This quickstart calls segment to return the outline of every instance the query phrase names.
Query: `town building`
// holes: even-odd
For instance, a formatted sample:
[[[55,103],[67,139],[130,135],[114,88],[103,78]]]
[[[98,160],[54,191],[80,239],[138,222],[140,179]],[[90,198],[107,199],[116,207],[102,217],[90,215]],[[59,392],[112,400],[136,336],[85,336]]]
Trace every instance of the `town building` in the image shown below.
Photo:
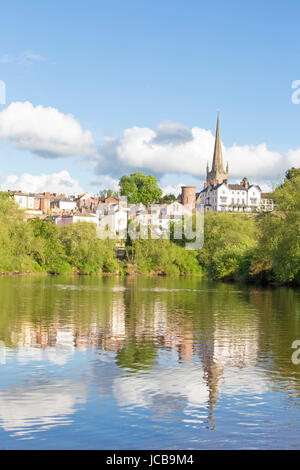
[[[76,213],[70,214],[57,215],[47,216],[57,225],[67,225],[71,223],[84,222],[93,223],[97,225],[98,225],[98,218],[96,214],[87,212],[83,213],[79,212],[74,212]]]
[[[50,208],[52,213],[61,214],[68,214],[72,213],[77,209],[77,205],[76,201],[75,196],[71,196],[67,197],[64,193],[60,195],[54,194],[50,196]]]
[[[98,222],[99,234],[104,238],[109,237],[111,238],[126,239],[127,233],[128,215],[128,211],[123,209],[119,210],[115,210],[117,211],[103,212],[98,211]]]
[[[27,215],[38,216],[43,214],[47,214],[50,210],[50,192],[38,193],[27,193],[20,191],[9,191],[9,192],[18,204],[20,208],[24,210]]]

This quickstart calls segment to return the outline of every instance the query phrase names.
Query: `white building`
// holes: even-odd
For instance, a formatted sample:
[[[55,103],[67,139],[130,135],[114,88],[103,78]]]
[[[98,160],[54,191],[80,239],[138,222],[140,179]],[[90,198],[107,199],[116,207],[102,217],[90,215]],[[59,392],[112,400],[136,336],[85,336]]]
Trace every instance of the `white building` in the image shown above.
[[[165,206],[162,209],[162,213],[171,218],[172,219],[181,218],[184,216],[191,216],[192,214],[192,208],[177,201],[175,201]]]
[[[267,199],[262,199],[262,192],[260,187],[254,184],[250,185],[248,180],[245,176],[239,184],[228,184],[228,177],[229,170],[227,162],[226,170],[224,170],[222,151],[219,127],[219,116],[218,116],[216,132],[215,145],[211,171],[207,163],[207,176],[204,188],[196,197],[196,204],[203,204],[206,211],[211,210],[217,212],[221,211],[228,212],[258,212],[262,211],[273,210],[274,206],[272,203],[271,198]]]
[[[86,213],[79,214],[81,213],[77,213],[72,216],[72,221],[73,223],[80,222],[84,222],[93,223],[97,225],[99,221],[97,216],[95,215],[97,214],[89,213],[84,214]]]
[[[255,185],[250,185],[245,177],[240,184],[229,184],[225,182],[218,184],[209,184],[201,191],[197,200],[197,203],[203,204],[206,210],[232,212],[256,212],[260,211],[261,203],[261,190],[259,186]]]
[[[75,211],[77,207],[76,202],[76,200],[69,197],[53,196],[52,195],[50,205],[51,209],[55,211],[56,209],[60,211],[61,212],[71,212]]]
[[[34,197],[24,193],[18,192],[20,193],[15,193],[14,196],[15,201],[16,201],[21,209],[34,209]]]
[[[127,234],[128,210],[113,210],[107,213],[103,213],[102,211],[98,211],[97,215],[98,223],[98,229],[100,232],[102,237],[105,237],[125,239]]]
[[[41,194],[37,193],[27,193],[20,191],[9,191],[17,204],[21,208],[19,209],[25,210],[26,214],[35,215],[39,215],[45,212],[49,209],[50,201],[50,193],[45,193]]]

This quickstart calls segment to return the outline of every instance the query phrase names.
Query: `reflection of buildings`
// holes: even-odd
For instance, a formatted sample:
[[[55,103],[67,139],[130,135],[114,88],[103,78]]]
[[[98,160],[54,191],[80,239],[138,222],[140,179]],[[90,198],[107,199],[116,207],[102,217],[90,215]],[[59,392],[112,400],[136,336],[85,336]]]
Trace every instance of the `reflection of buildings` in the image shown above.
[[[104,350],[117,351],[121,348],[126,336],[125,319],[125,315],[124,294],[122,289],[115,289],[110,306],[106,320],[104,324],[100,329],[98,336],[98,347]]]
[[[24,322],[17,333],[14,329],[10,339],[19,351],[20,360],[30,360],[42,353],[44,359],[61,365],[69,361],[76,351],[94,350],[114,353],[105,355],[115,361],[115,368],[106,389],[114,394],[121,406],[144,406],[153,409],[156,414],[163,416],[167,409],[172,410],[177,408],[188,415],[192,413],[191,409],[201,407],[206,411],[210,428],[214,429],[214,416],[224,378],[230,376],[232,367],[246,369],[256,362],[258,347],[258,336],[255,319],[233,316],[221,316],[216,313],[212,297],[205,300],[207,311],[196,312],[186,315],[187,308],[184,303],[182,309],[177,310],[168,304],[172,290],[166,294],[166,290],[131,288],[129,281],[106,288],[107,297],[104,303],[99,302],[96,297],[94,303],[88,305],[88,311],[80,312],[73,306],[73,315],[64,320],[57,314],[49,324]],[[101,367],[98,372],[102,385],[105,380]],[[160,368],[160,359],[166,360],[164,369]],[[128,369],[130,373],[125,376],[121,368]],[[184,294],[195,296],[195,305],[199,302],[195,294]],[[140,369],[147,370],[147,373],[139,374]],[[105,354],[97,357],[100,362]],[[141,350],[145,346],[145,355]]]
[[[209,334],[203,334],[199,343],[198,351],[203,366],[204,376],[209,392],[208,408],[210,411],[208,416],[210,429],[215,429],[214,415],[214,411],[220,395],[219,386],[220,382],[224,375],[224,369],[233,367],[246,368],[256,362],[258,351],[258,331],[255,327],[255,323],[250,329],[248,324],[243,327],[234,320],[225,325],[216,318],[213,319],[215,324],[209,330]]]

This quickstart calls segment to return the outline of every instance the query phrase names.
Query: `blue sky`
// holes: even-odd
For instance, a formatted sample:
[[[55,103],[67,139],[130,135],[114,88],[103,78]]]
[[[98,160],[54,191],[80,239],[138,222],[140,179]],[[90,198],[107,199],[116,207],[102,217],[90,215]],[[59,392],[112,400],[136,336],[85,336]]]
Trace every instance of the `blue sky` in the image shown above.
[[[300,106],[292,103],[292,82],[300,78],[299,1],[216,1],[212,3],[190,0],[142,0],[32,1],[12,1],[1,6],[0,55],[0,79],[6,83],[6,105],[0,105],[0,149],[2,184],[29,184],[30,177],[20,179],[24,173],[33,176],[33,187],[38,181],[52,184],[64,170],[70,176],[69,187],[78,187],[95,192],[118,178],[121,174],[139,169],[156,174],[163,186],[195,182],[200,189],[203,183],[206,160],[211,162],[217,111],[220,111],[221,135],[224,146],[224,159],[228,159],[233,181],[245,175],[258,182],[270,184],[278,179],[289,166],[300,166]],[[62,118],[61,133],[47,112],[48,107],[55,108]],[[64,126],[64,115],[73,115],[80,125],[80,130]],[[39,128],[30,120],[39,104],[45,112],[38,118]],[[53,142],[64,140],[65,152],[53,150]],[[89,133],[95,149],[87,149],[85,132]],[[20,103],[9,115],[5,112],[12,103]],[[167,136],[167,142],[157,141],[162,134]],[[24,108],[25,101],[31,103],[33,108]],[[28,132],[33,143],[28,145]],[[183,140],[177,137],[187,132]]]

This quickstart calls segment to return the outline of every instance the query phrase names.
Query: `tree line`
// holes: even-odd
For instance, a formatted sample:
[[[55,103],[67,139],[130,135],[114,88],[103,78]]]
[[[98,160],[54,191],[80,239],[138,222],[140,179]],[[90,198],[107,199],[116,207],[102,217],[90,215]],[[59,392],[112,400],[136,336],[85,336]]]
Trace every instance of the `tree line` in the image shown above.
[[[272,196],[278,208],[275,212],[258,214],[220,213],[209,212],[205,214],[204,232],[204,247],[197,251],[185,250],[184,241],[171,239],[149,240],[127,240],[125,257],[120,261],[116,255],[116,241],[111,239],[101,240],[97,237],[95,224],[79,223],[59,227],[50,220],[43,220],[36,218],[25,220],[24,212],[20,209],[8,193],[0,192],[0,272],[6,273],[17,272],[61,274],[73,273],[86,274],[108,273],[121,275],[132,274],[187,275],[201,275],[216,280],[240,281],[300,285],[300,169],[291,169],[286,174],[285,181],[275,189]],[[125,188],[129,188],[134,202],[142,202],[147,190],[156,181],[155,177],[148,178],[145,190],[136,192],[127,177],[122,179]],[[156,192],[156,201],[162,195]]]

